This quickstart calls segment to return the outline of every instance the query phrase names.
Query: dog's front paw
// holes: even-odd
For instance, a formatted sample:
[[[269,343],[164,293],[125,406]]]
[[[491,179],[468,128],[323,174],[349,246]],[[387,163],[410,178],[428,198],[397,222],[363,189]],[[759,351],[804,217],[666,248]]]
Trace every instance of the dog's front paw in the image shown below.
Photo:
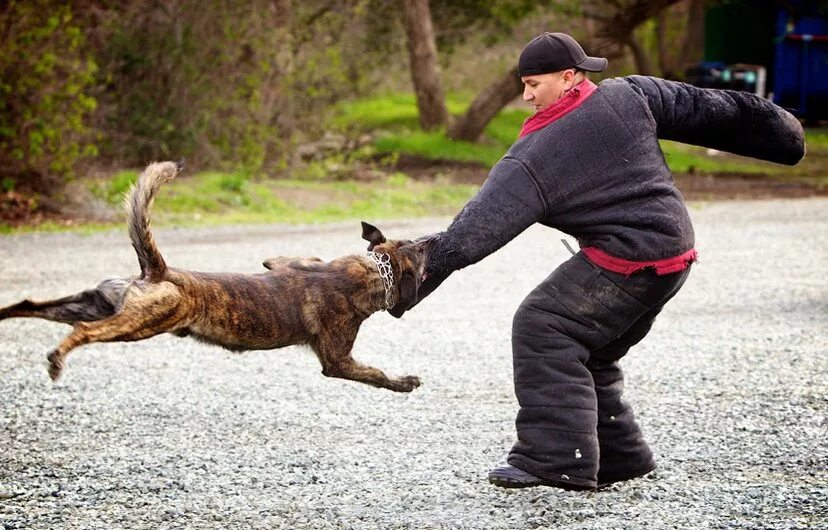
[[[52,381],[56,381],[60,376],[63,370],[64,366],[63,360],[57,351],[53,351],[46,357],[49,362],[48,372],[50,377]]]
[[[419,377],[415,376],[403,376],[395,379],[395,384],[392,390],[399,392],[410,392],[419,387],[421,384]]]

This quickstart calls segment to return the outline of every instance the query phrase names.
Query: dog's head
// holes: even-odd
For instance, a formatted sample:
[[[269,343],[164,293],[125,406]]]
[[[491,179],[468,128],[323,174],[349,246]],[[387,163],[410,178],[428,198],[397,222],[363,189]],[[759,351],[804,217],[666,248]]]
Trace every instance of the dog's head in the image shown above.
[[[432,245],[429,240],[415,242],[408,240],[387,240],[380,230],[374,226],[362,221],[362,237],[369,242],[368,251],[390,255],[392,268],[395,276],[394,286],[397,290],[397,301],[394,306],[387,309],[392,316],[400,318],[407,309],[416,304],[417,300],[417,293],[424,278],[428,255]]]

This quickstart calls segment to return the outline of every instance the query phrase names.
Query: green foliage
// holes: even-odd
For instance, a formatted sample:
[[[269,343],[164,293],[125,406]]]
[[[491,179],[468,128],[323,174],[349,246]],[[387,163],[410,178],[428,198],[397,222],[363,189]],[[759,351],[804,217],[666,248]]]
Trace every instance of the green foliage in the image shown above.
[[[412,94],[391,94],[389,95],[344,102],[337,106],[337,112],[333,122],[341,128],[355,128],[363,131],[382,128],[395,129],[403,128],[410,129],[418,127],[418,113],[415,98]]]
[[[483,36],[486,43],[491,44],[502,38],[508,37],[512,28],[520,21],[533,14],[543,11],[557,11],[568,7],[569,2],[558,0],[431,0],[429,4],[438,44],[439,52],[450,54],[460,45],[468,39]],[[398,2],[389,2],[385,0],[363,0],[366,5],[366,31],[363,37],[371,40],[373,48],[389,53],[401,53],[400,45],[395,38],[399,33],[402,10]]]
[[[505,150],[499,145],[485,145],[459,141],[453,141],[447,138],[443,131],[435,132],[425,132],[416,130],[395,134],[389,134],[381,136],[375,141],[375,145],[379,152],[399,152],[409,154],[428,159],[439,160],[450,160],[466,162],[478,162],[488,165],[492,165],[503,156]]]
[[[284,35],[266,1],[240,3],[229,0],[183,1],[167,5],[147,0],[140,0],[106,11],[104,30],[108,36],[107,46],[98,50],[99,58],[107,73],[106,88],[102,96],[107,108],[104,124],[109,141],[103,146],[103,155],[130,165],[143,165],[147,160],[187,158],[190,166],[261,168],[282,138],[273,118],[280,102],[275,95],[279,91],[277,54]],[[272,25],[266,32],[261,25]]]
[[[809,151],[813,149],[823,150],[828,150],[828,128],[813,128],[811,129],[806,129],[805,132],[806,146]]]
[[[769,168],[767,164],[746,158],[735,158],[725,154],[709,156],[704,148],[668,141],[660,142],[666,160],[672,172],[677,173],[691,173],[695,172],[706,173],[727,173],[758,174],[769,173]]]
[[[9,175],[36,174],[41,177],[71,175],[75,164],[79,159],[97,154],[88,120],[98,104],[92,94],[97,66],[89,54],[85,36],[79,24],[75,22],[71,8],[64,3],[50,0],[10,1],[0,8],[0,23],[5,28],[0,37],[0,101],[0,156],[6,166],[1,170]]]
[[[554,8],[557,2],[553,0],[434,0],[430,2],[434,21],[440,35],[439,43],[443,49],[451,50],[455,45],[461,43],[468,36],[476,32],[486,33],[489,44],[506,35],[507,35],[514,25],[527,16],[541,9],[547,9]],[[457,28],[465,28],[466,31],[457,31]]]
[[[410,93],[395,93],[343,102],[337,105],[335,115],[332,119],[332,123],[343,129],[349,128],[359,130],[390,129],[413,129],[419,127],[418,116],[418,110],[415,96]],[[455,94],[449,94],[446,98],[447,108],[451,114],[461,114],[468,107],[468,99]]]
[[[516,139],[522,123],[529,114],[527,110],[509,109],[500,112],[485,129],[485,141],[480,143],[456,141],[447,138],[444,131],[424,132],[419,130],[415,97],[410,94],[395,94],[342,103],[338,106],[335,121],[340,127],[348,126],[359,131],[381,131],[373,146],[381,153],[405,153],[430,159],[475,162],[490,166],[497,162]],[[462,114],[468,106],[469,98],[456,94],[449,94],[447,98],[448,108],[453,115]]]
[[[500,112],[485,129],[485,139],[479,143],[458,142],[448,139],[443,131],[420,132],[416,116],[416,102],[412,94],[395,94],[341,103],[334,123],[341,127],[347,125],[357,131],[373,131],[377,136],[374,143],[375,150],[391,157],[407,154],[429,159],[480,163],[487,166],[495,164],[505,153],[516,139],[522,123],[529,114],[528,110],[508,108]],[[666,141],[660,142],[667,162],[673,172],[684,173],[778,174],[813,180],[809,174],[816,172],[820,183],[826,180],[825,170],[812,169],[809,165],[817,165],[819,160],[812,155],[828,149],[828,129],[807,129],[805,133],[808,149],[812,156],[807,157],[795,169],[727,154],[711,155],[703,148]],[[464,111],[468,101],[462,95],[450,94],[448,98],[450,111],[456,115]]]
[[[270,180],[256,181],[238,173],[207,172],[176,179],[164,186],[158,196],[152,215],[154,224],[176,223],[180,225],[214,223],[308,223],[368,219],[381,219],[455,213],[477,190],[477,186],[422,183],[413,180],[401,173],[392,174],[387,179],[370,182],[344,181],[330,182],[298,180]],[[118,204],[122,198],[114,193],[114,188],[124,186],[135,173],[124,172],[102,184],[96,185],[93,191],[100,195],[100,189],[106,186],[110,189],[112,204]],[[44,225],[41,229],[61,229],[56,226]],[[6,227],[0,226],[0,233],[11,231]]]
[[[90,186],[92,194],[112,204],[117,204],[121,202],[130,188],[136,181],[139,173],[135,171],[120,171],[103,181],[93,181]]]
[[[214,176],[215,184],[220,190],[233,193],[241,193],[248,180],[248,175],[241,173],[221,173]]]
[[[522,109],[508,108],[501,111],[487,126],[484,131],[486,137],[494,141],[498,142],[500,146],[507,148],[516,141],[520,130],[526,118],[531,115],[528,109]]]
[[[299,3],[286,0],[199,0],[107,2],[66,2],[62,0],[0,1],[0,21],[5,29],[0,38],[0,151],[9,173],[68,174],[79,162],[140,168],[150,160],[187,158],[188,167],[238,171],[251,175],[272,174],[289,166],[291,148],[309,138],[318,138],[328,125],[326,119],[337,102],[370,92],[380,77],[399,76],[398,82],[409,83],[404,52],[404,36],[398,29],[400,6],[395,2],[307,0]],[[439,37],[448,45],[489,32],[497,33],[548,2],[533,3],[525,0],[433,2]],[[395,118],[404,128],[417,119],[416,105]],[[107,197],[120,195],[119,183],[104,184],[98,193]],[[371,31],[388,14],[389,34]],[[317,168],[321,179],[331,176],[328,166]],[[451,112],[458,113],[466,105],[450,101]],[[360,110],[366,118],[373,109]]]
[[[363,49],[352,45],[359,33],[349,30],[359,22],[360,2],[333,3],[321,0],[294,3],[281,0],[182,0],[175,2],[136,0],[126,3],[110,3],[95,13],[106,21],[99,31],[106,36],[106,45],[98,50],[98,59],[107,75],[101,79],[104,84],[102,122],[107,141],[102,147],[102,155],[128,165],[140,166],[150,160],[187,158],[190,168],[242,169],[250,173],[261,173],[285,167],[291,145],[306,135],[315,136],[323,127],[325,112],[331,103],[360,90],[365,81],[361,72],[370,67]]]

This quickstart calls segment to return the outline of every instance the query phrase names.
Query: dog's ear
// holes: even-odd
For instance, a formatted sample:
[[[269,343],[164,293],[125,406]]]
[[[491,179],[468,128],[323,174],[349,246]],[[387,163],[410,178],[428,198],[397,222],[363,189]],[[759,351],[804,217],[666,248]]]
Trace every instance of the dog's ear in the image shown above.
[[[386,242],[386,239],[380,230],[372,225],[363,221],[361,224],[362,226],[362,238],[369,242],[368,250],[371,251],[375,246]]]
[[[396,318],[400,318],[404,314],[406,310],[416,303],[420,282],[411,272],[404,272],[400,280],[400,285],[399,298],[396,304],[392,307],[388,309],[388,313]]]

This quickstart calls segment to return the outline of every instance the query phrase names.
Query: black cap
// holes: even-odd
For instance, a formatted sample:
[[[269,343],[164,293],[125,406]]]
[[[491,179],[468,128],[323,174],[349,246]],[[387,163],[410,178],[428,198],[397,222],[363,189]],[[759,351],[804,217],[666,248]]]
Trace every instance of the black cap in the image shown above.
[[[608,62],[606,58],[592,57],[587,56],[583,49],[576,40],[567,34],[546,32],[536,37],[525,46],[520,55],[518,69],[520,76],[536,75],[559,71],[571,68],[575,68],[592,72],[602,72],[607,66]]]

